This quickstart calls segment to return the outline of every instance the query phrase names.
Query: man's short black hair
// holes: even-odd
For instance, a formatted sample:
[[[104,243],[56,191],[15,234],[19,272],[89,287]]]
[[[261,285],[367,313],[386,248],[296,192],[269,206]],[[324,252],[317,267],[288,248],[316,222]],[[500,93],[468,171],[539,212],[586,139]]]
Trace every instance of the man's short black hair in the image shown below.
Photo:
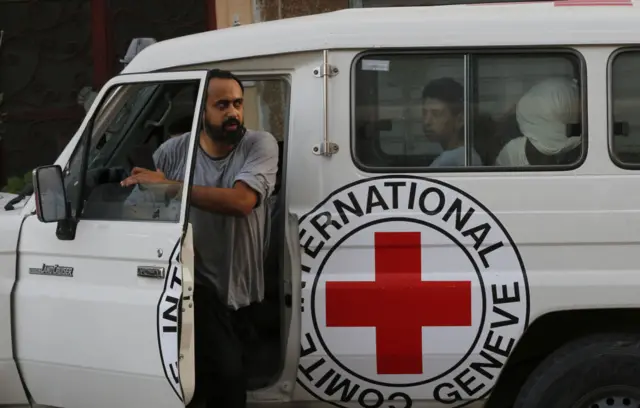
[[[208,72],[208,78],[209,82],[210,80],[215,78],[226,79],[230,79],[234,80],[238,83],[241,88],[241,89],[244,94],[244,87],[240,79],[231,72],[230,71],[218,69],[216,68],[217,69],[213,69]]]
[[[452,111],[456,114],[462,111],[464,102],[464,88],[459,82],[449,77],[443,77],[430,82],[423,88],[422,97],[423,101],[428,98],[439,100],[449,105]]]

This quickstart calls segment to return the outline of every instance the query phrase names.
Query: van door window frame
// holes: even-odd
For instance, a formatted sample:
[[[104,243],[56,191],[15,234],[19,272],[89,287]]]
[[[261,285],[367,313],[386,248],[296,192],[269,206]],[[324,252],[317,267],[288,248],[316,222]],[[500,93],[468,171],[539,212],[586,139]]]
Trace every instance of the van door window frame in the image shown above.
[[[208,70],[193,70],[191,71],[181,71],[127,74],[123,74],[113,78],[105,84],[96,97],[79,130],[80,135],[64,166],[65,179],[77,154],[82,148],[82,162],[80,166],[78,193],[76,202],[71,204],[72,209],[75,213],[72,226],[74,230],[82,218],[80,215],[83,207],[82,199],[86,181],[86,173],[88,168],[89,154],[92,145],[95,119],[105,120],[106,109],[119,100],[119,95],[112,94],[112,90],[123,86],[141,84],[139,85],[190,81],[199,82],[192,126],[192,132],[189,142],[189,152],[195,152],[198,129],[200,125],[198,119],[202,114],[204,107],[203,98],[208,78]],[[184,234],[187,226],[189,198],[190,188],[195,160],[192,153],[187,158],[183,188],[180,198],[181,206],[180,218],[176,221],[182,225]],[[146,97],[147,101],[155,95],[155,91]],[[67,179],[64,184],[68,184]]]
[[[614,76],[614,66],[621,56],[630,55],[636,55],[640,60],[640,47],[634,46],[626,46],[615,49],[609,56],[607,63],[607,112],[608,134],[607,142],[608,144],[609,157],[615,166],[621,169],[628,170],[640,170],[640,159],[636,162],[623,160],[619,156],[621,152],[616,151],[616,146],[615,135],[630,136],[629,123],[622,121],[616,121],[615,113],[615,108],[616,96],[614,90],[614,82],[616,79]]]

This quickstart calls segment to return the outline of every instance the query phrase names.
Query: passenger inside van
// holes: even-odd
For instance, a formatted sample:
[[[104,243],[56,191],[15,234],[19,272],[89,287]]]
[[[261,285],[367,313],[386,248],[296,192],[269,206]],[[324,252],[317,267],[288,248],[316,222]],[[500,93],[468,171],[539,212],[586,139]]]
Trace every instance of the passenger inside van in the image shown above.
[[[522,135],[511,140],[504,146],[498,155],[495,162],[496,166],[514,167],[534,165],[550,165],[563,163],[576,153],[581,143],[581,136],[572,136],[572,125],[580,123],[580,98],[578,85],[573,79],[565,78],[549,78],[534,85],[518,102],[516,108],[516,117],[519,130]]]
[[[422,97],[423,128],[426,137],[431,141],[440,144],[444,151],[432,161],[431,166],[465,166],[464,125],[464,87],[452,78],[444,77],[430,82],[423,88]],[[476,151],[472,148],[471,159],[473,165],[483,165],[480,157]]]

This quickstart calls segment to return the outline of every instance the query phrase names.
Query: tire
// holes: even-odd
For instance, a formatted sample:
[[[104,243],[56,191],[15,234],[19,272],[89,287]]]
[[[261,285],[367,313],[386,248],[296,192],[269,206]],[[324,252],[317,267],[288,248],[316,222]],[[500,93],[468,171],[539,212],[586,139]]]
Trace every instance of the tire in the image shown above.
[[[548,356],[530,375],[516,398],[513,408],[588,408],[629,407],[638,408],[640,404],[640,335],[624,334],[602,334],[590,336],[573,341],[563,346]]]

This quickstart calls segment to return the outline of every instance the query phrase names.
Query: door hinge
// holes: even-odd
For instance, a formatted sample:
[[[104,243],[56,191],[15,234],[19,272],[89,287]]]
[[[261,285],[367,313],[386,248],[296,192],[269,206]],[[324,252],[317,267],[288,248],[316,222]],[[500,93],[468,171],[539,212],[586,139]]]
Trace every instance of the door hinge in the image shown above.
[[[339,72],[338,68],[330,64],[322,64],[321,66],[314,68],[313,73],[315,77],[320,78],[326,76],[332,77],[338,74]]]
[[[330,142],[325,142],[318,144],[314,145],[312,150],[315,155],[320,155],[329,156],[338,153],[340,147],[336,144],[338,143]]]

